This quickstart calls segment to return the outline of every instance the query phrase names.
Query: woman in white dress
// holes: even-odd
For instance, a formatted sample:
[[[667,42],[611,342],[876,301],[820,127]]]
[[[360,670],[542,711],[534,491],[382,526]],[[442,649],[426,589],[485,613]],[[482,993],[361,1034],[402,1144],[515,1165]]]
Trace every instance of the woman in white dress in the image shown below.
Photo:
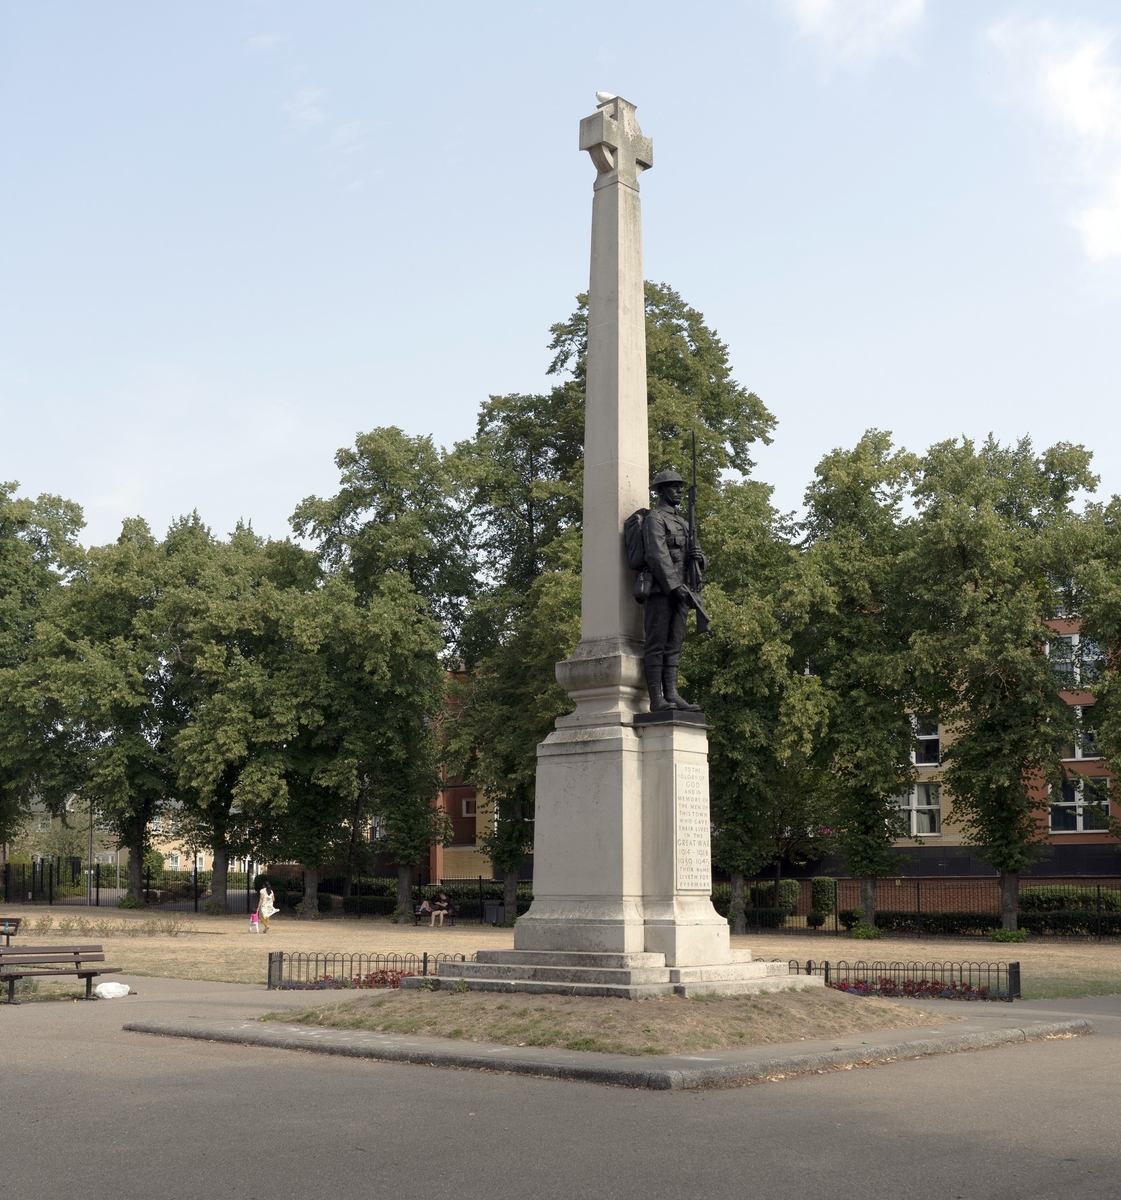
[[[267,933],[269,928],[269,921],[272,915],[278,911],[274,902],[275,898],[270,886],[266,881],[261,887],[257,912],[259,925],[261,933]]]

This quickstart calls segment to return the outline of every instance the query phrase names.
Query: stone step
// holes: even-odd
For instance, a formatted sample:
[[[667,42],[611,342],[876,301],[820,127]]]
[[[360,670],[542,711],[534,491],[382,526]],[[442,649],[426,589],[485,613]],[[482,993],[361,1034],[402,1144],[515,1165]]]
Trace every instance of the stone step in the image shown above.
[[[726,965],[683,967],[669,967],[670,981],[674,983],[712,982],[727,980],[748,980],[772,977],[787,977],[789,973],[787,965],[782,963],[753,962]]]
[[[625,953],[603,952],[572,952],[533,950],[479,950],[476,956],[479,963],[510,965],[548,965],[552,966],[600,969],[642,969],[665,968],[665,954],[642,952]]]
[[[680,983],[673,985],[674,994],[690,998],[715,994],[723,996],[757,994],[785,991],[798,991],[824,987],[824,980],[818,976],[801,976],[789,975],[784,977],[771,976],[754,979]]]
[[[669,984],[671,971],[665,966],[641,969],[618,969],[543,965],[539,963],[501,964],[474,962],[443,962],[439,968],[439,979],[446,980],[468,978],[480,980],[510,981],[514,980],[544,982],[617,985],[627,987],[643,984]]]

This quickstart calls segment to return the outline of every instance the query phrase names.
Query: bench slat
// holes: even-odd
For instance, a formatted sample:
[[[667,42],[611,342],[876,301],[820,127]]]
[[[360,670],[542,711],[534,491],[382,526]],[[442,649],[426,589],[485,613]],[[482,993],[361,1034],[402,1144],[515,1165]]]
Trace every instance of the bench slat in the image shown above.
[[[43,955],[23,955],[7,957],[0,959],[0,968],[24,966],[38,964],[71,962],[75,964],[82,963],[104,962],[106,957],[102,954],[89,954],[77,956],[50,954]]]
[[[121,973],[123,969],[104,966],[86,968],[61,968],[55,969],[35,968],[7,973],[0,975],[0,985],[11,979],[19,979],[32,977],[74,975],[79,977],[92,976],[109,973]]]
[[[42,945],[21,945],[17,947],[0,947],[0,955],[22,953],[62,952],[68,954],[79,952],[100,952],[104,947],[100,944],[85,944],[68,943],[64,944]]]

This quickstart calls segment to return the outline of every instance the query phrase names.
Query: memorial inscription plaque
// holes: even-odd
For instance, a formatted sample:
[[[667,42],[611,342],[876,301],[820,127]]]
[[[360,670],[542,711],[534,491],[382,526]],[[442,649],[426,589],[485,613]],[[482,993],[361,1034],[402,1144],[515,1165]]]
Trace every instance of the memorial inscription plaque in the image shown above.
[[[676,850],[675,863],[675,890],[711,892],[711,837],[707,764],[689,764],[680,762],[675,764],[675,786],[674,790]]]

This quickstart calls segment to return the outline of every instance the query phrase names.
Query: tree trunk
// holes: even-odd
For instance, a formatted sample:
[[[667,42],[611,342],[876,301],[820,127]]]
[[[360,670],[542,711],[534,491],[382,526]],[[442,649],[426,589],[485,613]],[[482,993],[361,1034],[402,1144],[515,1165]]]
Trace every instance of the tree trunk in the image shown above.
[[[302,905],[301,918],[307,920],[318,918],[318,866],[305,866],[304,875],[304,892]]]
[[[1019,872],[1000,871],[1000,884],[1002,919],[1002,927],[1007,930],[1017,930],[1018,924],[1019,885],[1020,881]]]
[[[228,912],[228,874],[229,856],[227,848],[223,845],[213,847],[213,862],[210,903],[219,906],[222,912]]]
[[[410,923],[413,919],[413,867],[398,865],[398,906],[399,910],[398,923],[404,925]]]
[[[745,909],[745,881],[742,873],[731,873],[731,901],[729,915],[733,934],[741,935],[746,933]]]
[[[129,862],[128,893],[130,897],[140,902],[144,902],[144,873],[143,869],[144,849],[143,839],[139,839],[137,843],[129,845]]]
[[[876,914],[876,902],[877,880],[873,877],[861,879],[861,906],[865,911],[865,921],[874,926]]]
[[[504,884],[504,900],[506,919],[506,924],[512,924],[517,915],[517,888],[520,863],[518,867],[505,873]]]

